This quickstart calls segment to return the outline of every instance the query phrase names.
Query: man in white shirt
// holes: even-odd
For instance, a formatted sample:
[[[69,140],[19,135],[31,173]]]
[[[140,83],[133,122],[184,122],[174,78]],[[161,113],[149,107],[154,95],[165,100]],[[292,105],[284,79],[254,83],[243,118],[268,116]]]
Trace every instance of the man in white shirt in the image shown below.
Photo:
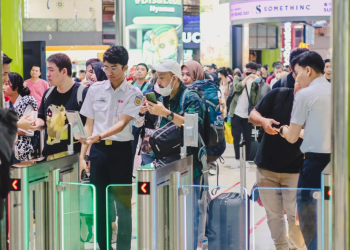
[[[324,62],[319,54],[313,51],[309,51],[302,54],[292,61],[292,68],[296,77],[296,82],[300,85],[301,89],[296,95],[292,113],[290,126],[282,126],[280,129],[281,136],[286,138],[287,141],[294,144],[300,137],[304,139],[300,149],[305,155],[304,162],[300,174],[298,184],[299,191],[297,196],[298,210],[300,221],[300,225],[308,250],[317,249],[317,224],[316,220],[317,210],[316,202],[313,198],[310,189],[321,189],[321,174],[325,167],[329,164],[331,155],[331,118],[332,120],[331,86],[327,80],[323,75],[324,66]]]
[[[91,145],[90,158],[91,167],[90,182],[96,186],[97,210],[97,240],[101,250],[107,250],[106,237],[106,188],[112,184],[127,184],[120,187],[109,188],[108,194],[111,196],[108,199],[109,217],[107,224],[109,226],[108,245],[111,241],[112,227],[112,222],[116,222],[115,207],[116,203],[118,219],[118,224],[117,249],[131,250],[131,231],[132,227],[131,220],[131,208],[132,188],[125,185],[132,184],[132,149],[131,142],[134,138],[132,132],[132,128],[131,121],[137,118],[140,110],[143,97],[142,93],[139,88],[133,86],[127,82],[124,76],[128,68],[128,52],[123,46],[113,46],[104,53],[103,59],[104,65],[102,68],[108,79],[104,81],[95,83],[90,87],[80,113],[87,118],[85,126],[86,135],[89,137],[87,141],[81,140],[83,144],[80,157],[80,165],[86,167],[85,156],[87,151],[88,145]]]
[[[260,79],[255,75],[258,69],[257,63],[253,62],[249,62],[246,66],[246,77],[242,80],[237,76],[234,77],[233,84],[233,91],[232,96],[230,95],[229,99],[232,98],[229,110],[229,114],[231,118],[232,135],[234,139],[235,160],[231,168],[238,168],[240,165],[240,149],[239,144],[241,140],[241,136],[243,133],[243,138],[246,142],[246,157],[250,158],[251,137],[252,131],[252,124],[248,120],[249,115],[251,110],[257,103],[259,99],[259,91],[260,87],[259,85]],[[250,166],[248,162],[246,162],[246,167]]]

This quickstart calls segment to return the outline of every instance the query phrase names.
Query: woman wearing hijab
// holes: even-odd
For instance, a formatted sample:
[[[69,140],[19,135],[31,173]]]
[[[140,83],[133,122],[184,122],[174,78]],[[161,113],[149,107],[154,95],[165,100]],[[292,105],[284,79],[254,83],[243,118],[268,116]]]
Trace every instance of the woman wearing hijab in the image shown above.
[[[185,85],[189,85],[198,80],[203,80],[205,79],[205,75],[204,71],[202,67],[198,62],[194,61],[188,61],[181,67],[182,71],[182,79]]]
[[[96,63],[92,63],[92,66],[94,73],[91,78],[94,83],[100,81],[108,80],[108,79],[105,73],[102,69],[102,68],[104,65],[104,63],[102,62],[94,62]]]

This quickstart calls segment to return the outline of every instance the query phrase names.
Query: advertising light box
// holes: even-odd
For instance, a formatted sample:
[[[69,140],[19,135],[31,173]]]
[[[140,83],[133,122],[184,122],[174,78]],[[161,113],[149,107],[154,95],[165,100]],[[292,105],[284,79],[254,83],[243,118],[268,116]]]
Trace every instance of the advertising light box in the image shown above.
[[[182,0],[125,0],[125,37],[126,47],[129,51],[129,64],[135,65],[142,62],[148,64],[156,64],[165,59],[173,59],[180,63],[182,60],[182,51],[183,47],[182,40],[183,27],[182,14]]]
[[[291,1],[279,0],[274,1],[261,1],[239,2],[232,2],[230,5],[230,13],[231,21],[235,21],[249,19],[272,18],[299,17],[305,18],[310,17],[327,17],[331,16],[332,12],[332,0],[295,0]]]

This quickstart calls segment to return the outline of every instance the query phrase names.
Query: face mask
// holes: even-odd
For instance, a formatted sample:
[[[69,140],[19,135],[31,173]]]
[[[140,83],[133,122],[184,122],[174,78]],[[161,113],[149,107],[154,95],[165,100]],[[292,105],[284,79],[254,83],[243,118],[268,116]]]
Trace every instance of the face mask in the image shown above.
[[[281,73],[277,73],[276,76],[277,80],[278,78],[279,80]]]
[[[163,88],[159,88],[159,93],[163,96],[165,97],[170,95],[172,91],[174,86],[171,86],[173,81],[173,76],[169,85]]]
[[[261,80],[258,76],[257,80],[256,78],[254,82],[259,83],[260,83]]]
[[[246,76],[248,76],[252,74],[252,72],[246,72]]]
[[[158,84],[155,84],[154,87],[155,93],[156,91],[159,95],[160,93],[160,89]]]

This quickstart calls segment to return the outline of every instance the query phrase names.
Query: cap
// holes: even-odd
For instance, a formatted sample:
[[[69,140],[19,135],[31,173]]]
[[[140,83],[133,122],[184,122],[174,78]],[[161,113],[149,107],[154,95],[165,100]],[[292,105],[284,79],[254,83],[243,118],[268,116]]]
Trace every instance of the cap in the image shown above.
[[[174,74],[181,80],[182,80],[181,68],[179,64],[175,61],[171,59],[164,59],[160,64],[156,65],[148,65],[149,68],[158,72],[170,72]]]
[[[205,65],[205,67],[210,67],[216,69],[217,69],[217,66],[215,64],[211,64],[209,65]]]

